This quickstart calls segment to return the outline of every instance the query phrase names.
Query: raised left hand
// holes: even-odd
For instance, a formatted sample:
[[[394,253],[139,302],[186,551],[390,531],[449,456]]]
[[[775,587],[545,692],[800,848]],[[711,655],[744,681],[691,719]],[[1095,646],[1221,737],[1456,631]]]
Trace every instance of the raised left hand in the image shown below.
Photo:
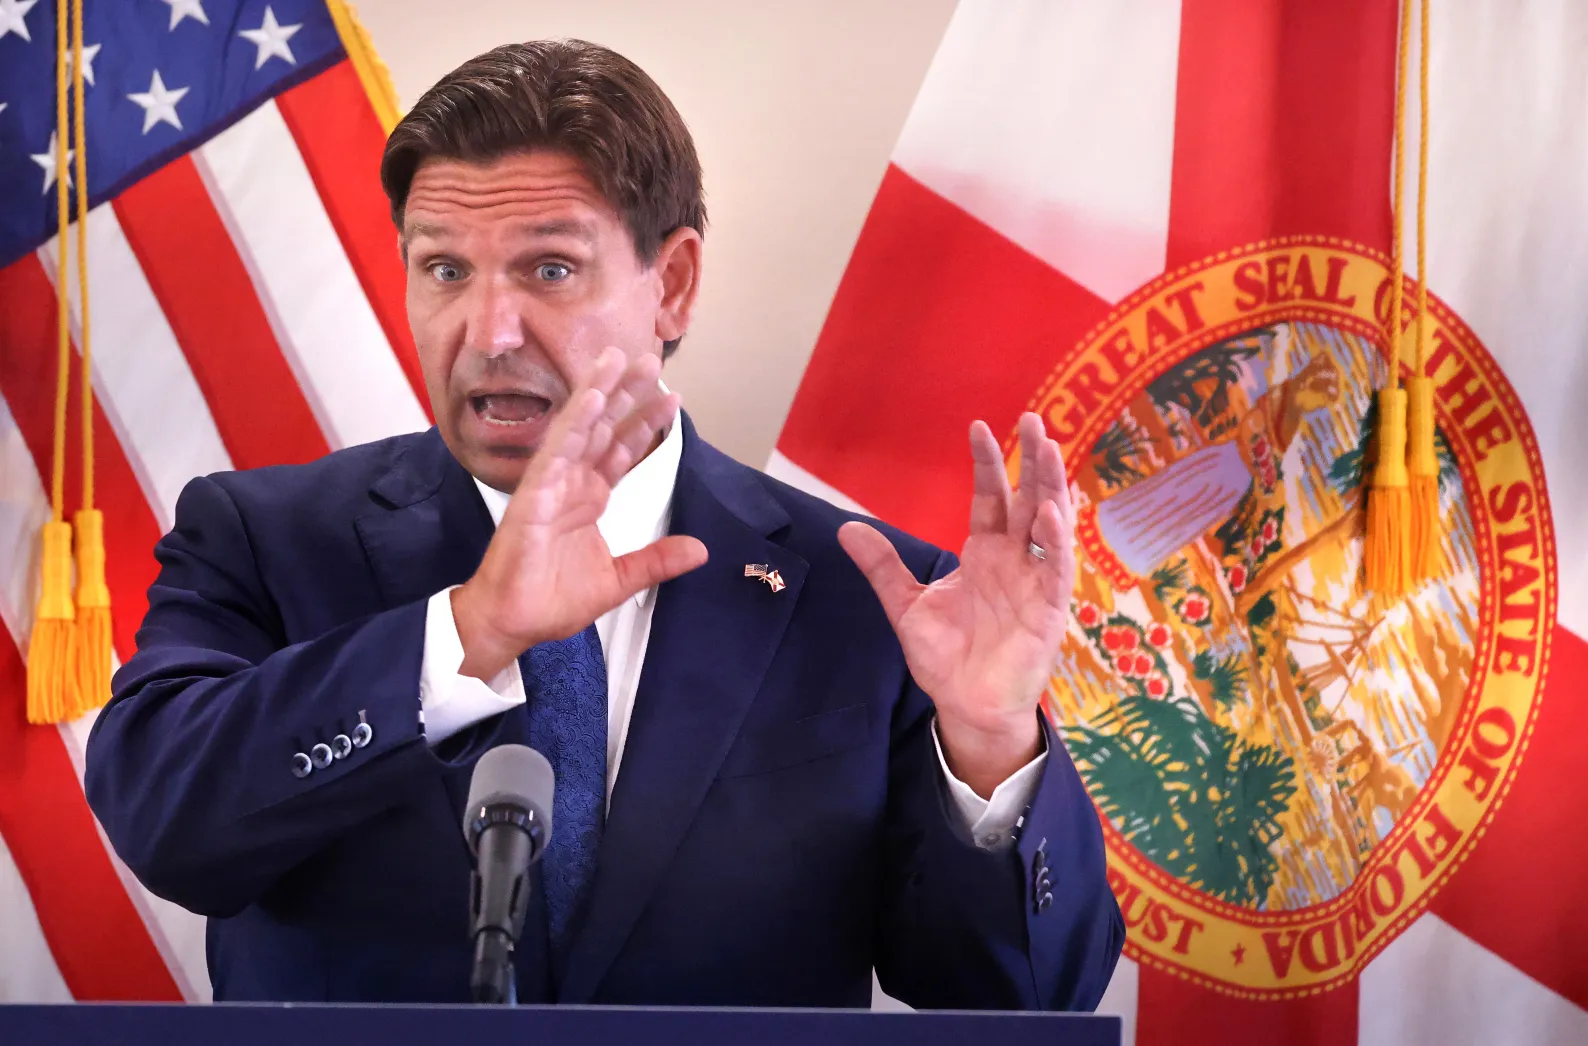
[[[1019,489],[1011,492],[1000,448],[989,427],[978,419],[969,430],[975,478],[968,535],[956,570],[926,586],[916,580],[886,537],[869,525],[850,521],[839,530],[839,541],[872,585],[898,637],[912,675],[936,707],[939,733],[951,771],[985,799],[997,785],[1039,753],[1041,736],[1036,711],[1064,638],[1075,571],[1073,516],[1064,465],[1056,442],[1046,437],[1040,417],[1029,412],[1020,419],[1021,468]]]

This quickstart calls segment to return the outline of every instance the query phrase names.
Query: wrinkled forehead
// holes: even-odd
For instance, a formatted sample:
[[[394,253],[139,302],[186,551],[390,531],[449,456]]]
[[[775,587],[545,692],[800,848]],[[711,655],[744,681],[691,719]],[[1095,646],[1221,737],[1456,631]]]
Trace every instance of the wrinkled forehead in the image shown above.
[[[415,241],[484,232],[509,236],[571,237],[592,244],[621,224],[617,214],[573,157],[559,152],[541,151],[506,156],[482,162],[437,157],[425,160],[415,172],[404,207],[402,238],[405,247]]]

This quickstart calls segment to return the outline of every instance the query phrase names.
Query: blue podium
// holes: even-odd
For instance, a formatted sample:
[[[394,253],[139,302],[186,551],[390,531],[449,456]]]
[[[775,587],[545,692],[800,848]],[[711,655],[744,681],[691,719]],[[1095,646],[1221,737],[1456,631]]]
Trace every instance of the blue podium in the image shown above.
[[[442,1046],[459,1041],[474,1046],[712,1046],[821,1044],[825,1046],[949,1046],[1120,1046],[1121,1018],[1095,1015],[955,1012],[879,1013],[855,1010],[783,1010],[525,1006],[515,1007],[226,1004],[204,1006],[79,1004],[0,1006],[0,1042],[8,1046],[71,1046],[78,1043],[114,1043],[118,1046],[300,1046],[305,1043],[334,1043],[338,1046]]]

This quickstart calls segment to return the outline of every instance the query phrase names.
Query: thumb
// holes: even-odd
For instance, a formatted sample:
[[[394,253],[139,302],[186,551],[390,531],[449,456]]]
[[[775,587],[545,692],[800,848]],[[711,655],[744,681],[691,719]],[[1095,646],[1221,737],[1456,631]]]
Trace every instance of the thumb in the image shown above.
[[[840,544],[864,575],[876,594],[890,623],[895,626],[925,586],[916,581],[889,540],[876,529],[865,523],[850,521],[839,528],[838,535]]]
[[[708,558],[706,546],[696,538],[682,535],[675,535],[662,538],[645,547],[613,560],[623,600],[704,565]]]

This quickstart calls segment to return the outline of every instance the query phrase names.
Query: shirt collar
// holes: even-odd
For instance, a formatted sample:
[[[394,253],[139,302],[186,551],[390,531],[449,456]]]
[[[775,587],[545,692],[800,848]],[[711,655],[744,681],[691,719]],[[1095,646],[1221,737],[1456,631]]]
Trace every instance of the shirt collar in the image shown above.
[[[611,491],[608,504],[597,522],[598,529],[613,555],[620,556],[636,551],[666,535],[670,524],[672,502],[683,446],[683,426],[676,420],[659,445],[625,474]],[[499,525],[511,496],[474,479],[495,526]],[[636,605],[643,607],[654,592],[654,587],[634,595]]]

